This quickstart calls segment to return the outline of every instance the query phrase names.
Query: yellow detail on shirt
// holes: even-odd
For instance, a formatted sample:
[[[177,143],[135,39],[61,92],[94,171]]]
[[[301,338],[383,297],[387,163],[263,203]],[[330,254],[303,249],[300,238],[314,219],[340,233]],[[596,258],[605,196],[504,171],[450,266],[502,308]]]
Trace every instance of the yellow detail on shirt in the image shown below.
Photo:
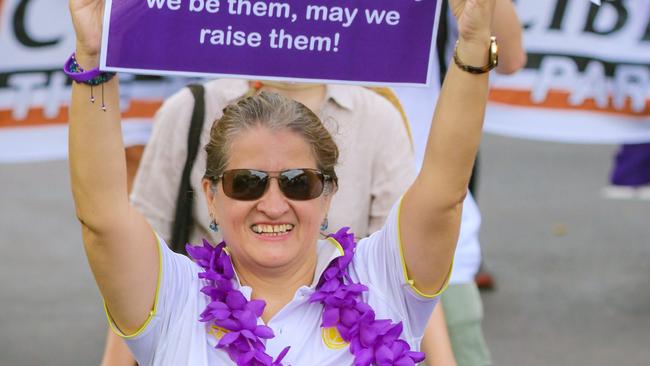
[[[158,258],[158,265],[159,267],[153,307],[145,321],[139,329],[130,334],[126,334],[120,330],[110,314],[108,306],[102,297],[102,301],[106,317],[110,328],[112,332],[122,338],[127,339],[133,338],[141,334],[147,327],[150,322],[157,313],[160,288],[162,280],[163,260],[160,237],[154,232],[152,232],[156,239]]]
[[[328,235],[327,240],[336,247],[342,257],[344,254],[344,249],[343,249],[341,244],[334,238]]]
[[[415,282],[409,277],[406,262],[403,251],[403,245],[401,239],[401,210],[403,199],[402,195],[398,204],[398,211],[397,228],[398,244],[405,281],[415,293],[424,298],[434,298],[439,296],[447,289],[451,275],[452,270],[453,266],[453,257],[445,280],[442,286],[436,293],[432,294],[428,294],[423,292],[417,288]]]
[[[208,334],[212,335],[213,336],[218,340],[220,340],[226,334],[230,332],[230,331],[224,328],[214,325],[213,324],[209,330],[208,329]]]
[[[330,328],[322,328],[322,338],[325,345],[329,348],[335,350],[346,348],[348,345],[348,343],[344,341],[337,328],[335,326]]]

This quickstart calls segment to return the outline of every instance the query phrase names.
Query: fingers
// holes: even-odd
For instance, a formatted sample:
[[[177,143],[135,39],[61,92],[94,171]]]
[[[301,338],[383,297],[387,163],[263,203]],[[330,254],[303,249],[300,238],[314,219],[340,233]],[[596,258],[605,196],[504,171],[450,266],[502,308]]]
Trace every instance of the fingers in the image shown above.
[[[488,43],[491,32],[492,19],[496,0],[468,0],[463,3],[463,8],[458,17],[459,37],[462,41],[473,43]]]

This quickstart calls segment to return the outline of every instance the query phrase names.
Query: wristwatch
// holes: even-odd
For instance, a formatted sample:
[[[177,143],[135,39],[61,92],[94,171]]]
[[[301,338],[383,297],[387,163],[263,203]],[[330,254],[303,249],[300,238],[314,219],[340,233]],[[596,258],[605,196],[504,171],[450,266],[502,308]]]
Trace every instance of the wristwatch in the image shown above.
[[[485,66],[477,67],[466,64],[459,58],[458,53],[458,47],[459,41],[456,42],[453,58],[455,63],[461,70],[474,74],[480,74],[488,72],[493,69],[498,65],[498,48],[497,44],[496,37],[492,36],[490,39],[490,44],[489,48],[488,61]]]

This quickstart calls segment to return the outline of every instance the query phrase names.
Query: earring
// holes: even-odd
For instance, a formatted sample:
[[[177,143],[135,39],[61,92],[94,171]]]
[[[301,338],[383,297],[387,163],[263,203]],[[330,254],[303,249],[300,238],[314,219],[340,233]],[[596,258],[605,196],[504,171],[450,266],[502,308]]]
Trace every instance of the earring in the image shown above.
[[[214,219],[210,222],[209,226],[210,230],[214,231],[212,232],[217,232],[219,231],[219,227],[215,220]]]
[[[327,230],[329,225],[328,223],[328,219],[326,216],[322,223],[320,229],[322,231],[323,231]]]

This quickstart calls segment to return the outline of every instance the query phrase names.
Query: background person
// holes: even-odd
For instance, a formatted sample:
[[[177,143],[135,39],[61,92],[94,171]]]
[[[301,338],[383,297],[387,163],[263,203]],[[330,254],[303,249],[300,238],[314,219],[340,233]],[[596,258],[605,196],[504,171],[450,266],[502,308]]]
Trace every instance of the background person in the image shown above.
[[[650,200],[650,143],[642,143],[640,144],[627,144],[621,145],[615,156],[612,169],[610,175],[610,186],[604,188],[603,193],[606,198],[637,198]]]

